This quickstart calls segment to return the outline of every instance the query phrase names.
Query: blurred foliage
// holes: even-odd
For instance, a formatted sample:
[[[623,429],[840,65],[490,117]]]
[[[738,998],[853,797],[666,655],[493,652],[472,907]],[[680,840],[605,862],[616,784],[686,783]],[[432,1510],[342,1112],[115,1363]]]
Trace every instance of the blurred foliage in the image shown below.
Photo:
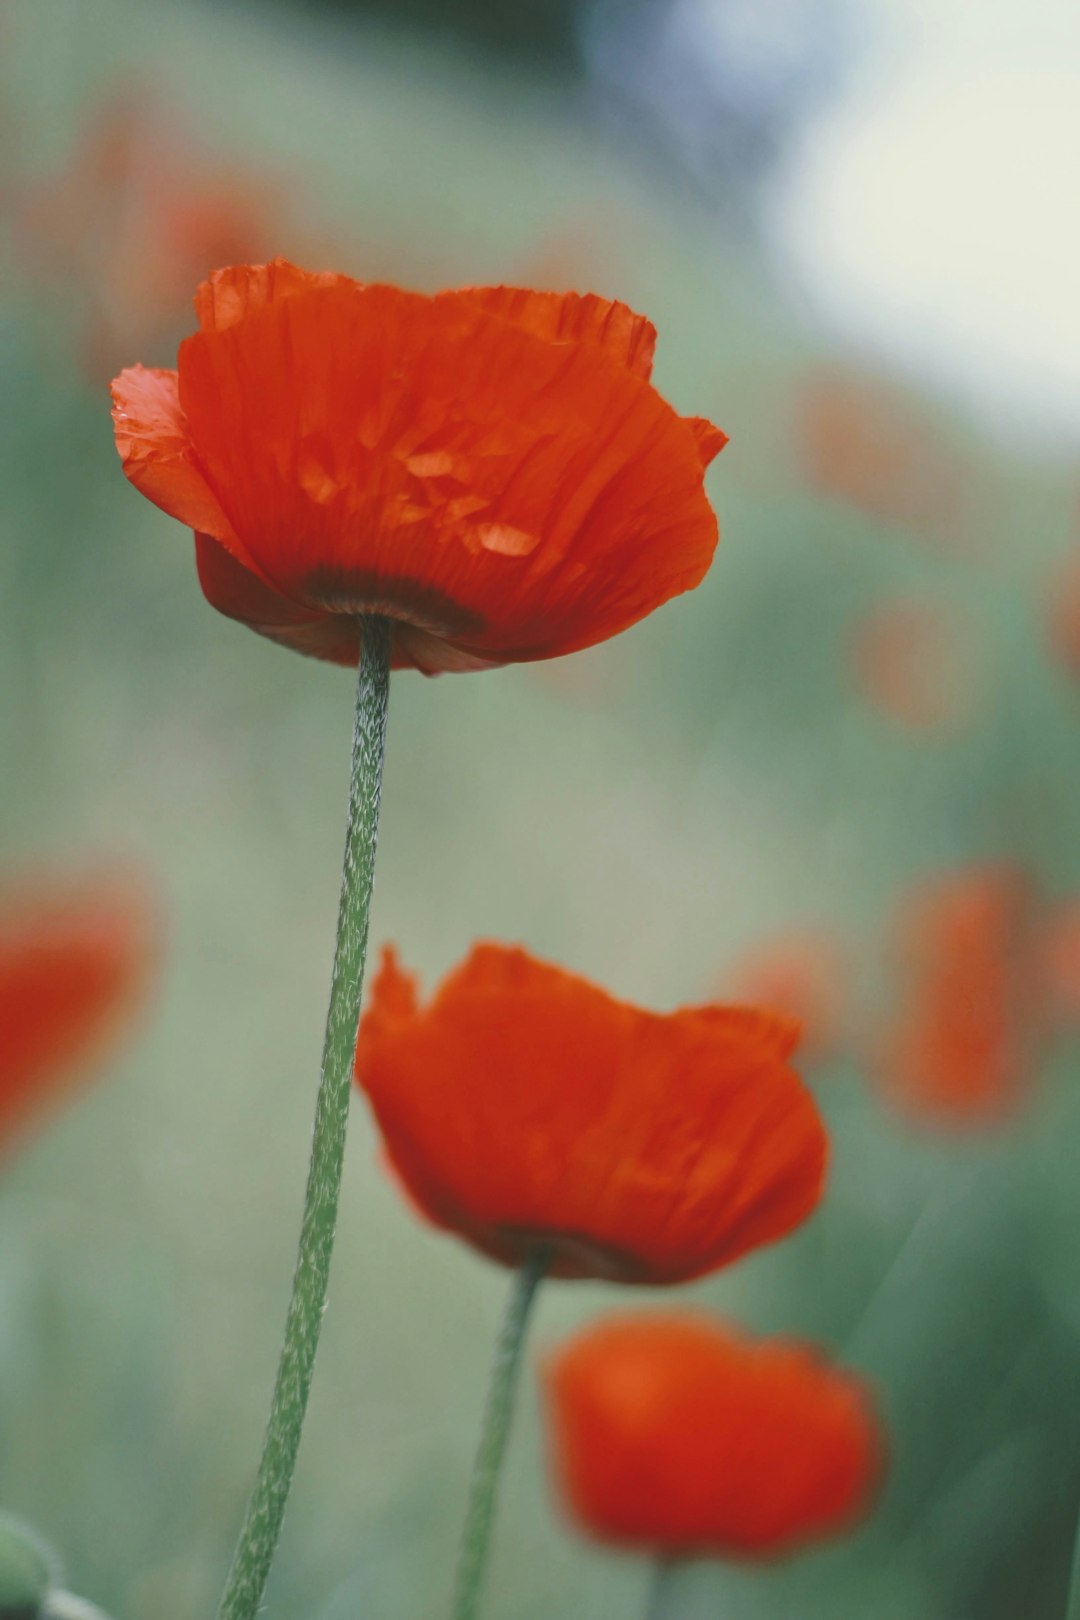
[[[265,1414],[290,1275],[332,943],[352,701],[348,675],[287,655],[205,608],[184,532],[131,493],[115,465],[104,384],[110,366],[165,363],[191,318],[156,281],[133,322],[132,255],[42,241],[32,207],[71,167],[117,86],[137,83],[173,133],[130,137],[91,223],[129,197],[131,167],[169,139],[177,149],[149,187],[167,200],[175,172],[258,174],[274,194],[269,234],[322,262],[424,285],[503,279],[596,286],[648,311],[660,328],[657,383],[682,411],[709,413],[733,438],[709,477],[724,535],[707,583],[616,642],[569,661],[469,678],[395,677],[374,928],[433,976],[480,936],[516,940],[656,1007],[719,994],[750,944],[790,927],[824,927],[848,951],[849,1032],[808,1070],[834,1135],[826,1206],[798,1238],[681,1294],[758,1328],[816,1336],[878,1381],[894,1456],[880,1509],[858,1536],[775,1570],[687,1569],[670,1620],[871,1614],[878,1620],[1056,1620],[1063,1614],[1080,1490],[1080,1097],[1075,1036],[1062,1029],[1042,1043],[1025,1106],[1007,1129],[948,1137],[892,1113],[879,1096],[874,1033],[891,991],[887,945],[892,920],[913,882],[974,861],[1019,861],[1049,901],[1080,886],[1076,678],[1049,640],[1051,579],[1077,544],[1071,468],[1012,456],[905,389],[906,450],[852,366],[785,310],[764,264],[640,186],[615,155],[522,81],[369,45],[331,60],[255,14],[133,0],[14,4],[2,14],[6,292],[0,312],[0,718],[3,861],[134,852],[161,876],[172,919],[158,1019],[134,1056],[5,1165],[0,1230],[0,1501],[61,1547],[72,1585],[124,1620],[182,1620],[211,1611],[232,1547]],[[439,1612],[445,1596],[504,1276],[415,1223],[379,1170],[369,1121],[356,1108],[328,1320],[294,1497],[268,1601],[273,1615],[396,1620]],[[511,1449],[489,1608],[508,1620],[633,1615],[644,1607],[645,1569],[573,1540],[549,1504],[536,1399],[528,1387]],[[973,648],[971,699],[912,724],[865,685],[850,647],[865,614],[900,594],[933,601]],[[620,1298],[612,1288],[551,1284],[540,1303],[536,1348]],[[860,460],[850,467],[850,415],[824,444],[806,411],[838,369],[859,390]],[[901,500],[929,474],[957,495]],[[867,496],[866,437],[885,456]]]
[[[341,17],[390,21],[396,28],[428,30],[437,37],[456,40],[479,49],[511,54],[532,64],[574,71],[578,65],[577,26],[587,0],[530,0],[527,6],[509,0],[415,0],[303,0],[299,9],[309,15],[321,10]],[[284,0],[294,10],[297,0]]]

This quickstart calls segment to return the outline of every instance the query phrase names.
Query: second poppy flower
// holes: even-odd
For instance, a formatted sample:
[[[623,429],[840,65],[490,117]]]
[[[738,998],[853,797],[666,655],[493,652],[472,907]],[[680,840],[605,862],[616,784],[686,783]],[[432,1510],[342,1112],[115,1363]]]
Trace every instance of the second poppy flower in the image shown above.
[[[799,1225],[819,1200],[826,1157],[826,1137],[813,1100],[790,1064],[798,1026],[783,1017],[748,1008],[705,1006],[659,1015],[616,1000],[592,984],[515,948],[483,943],[445,980],[428,1007],[419,1007],[417,985],[387,949],[359,1030],[356,1074],[377,1115],[392,1168],[421,1212],[493,1258],[513,1266],[540,1244],[552,1250],[551,1274],[649,1284],[678,1282],[708,1273]]]

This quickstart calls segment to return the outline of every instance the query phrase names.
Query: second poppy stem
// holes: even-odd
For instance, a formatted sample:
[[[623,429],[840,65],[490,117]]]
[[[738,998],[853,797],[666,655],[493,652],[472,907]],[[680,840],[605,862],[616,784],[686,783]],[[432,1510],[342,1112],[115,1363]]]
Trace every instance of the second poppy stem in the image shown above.
[[[1073,1554],[1068,1592],[1066,1600],[1066,1613],[1065,1620],[1080,1620],[1080,1522],[1078,1522]]]
[[[666,1560],[661,1560],[656,1563],[650,1588],[645,1616],[645,1620],[668,1620],[671,1613],[671,1596],[673,1585],[673,1564]]]
[[[325,1304],[339,1200],[354,1053],[366,953],[384,753],[392,630],[387,620],[369,615],[361,620],[361,646],[352,751],[347,832],[332,981],[301,1234],[284,1339],[258,1474],[220,1607],[218,1620],[255,1620],[279,1537],[298,1451]]]
[[[550,1250],[545,1246],[535,1248],[515,1273],[509,1300],[496,1342],[480,1439],[474,1464],[454,1590],[451,1620],[475,1620],[487,1563],[499,1475],[508,1436],[524,1339],[534,1297],[551,1260]]]

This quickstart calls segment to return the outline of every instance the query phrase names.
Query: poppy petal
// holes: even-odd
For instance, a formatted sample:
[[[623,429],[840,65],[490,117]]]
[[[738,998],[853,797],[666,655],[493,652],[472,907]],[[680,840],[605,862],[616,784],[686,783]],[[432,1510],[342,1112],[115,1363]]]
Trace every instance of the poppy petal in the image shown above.
[[[447,977],[426,1008],[416,1004],[414,982],[405,996],[395,961],[378,976],[360,1027],[356,1073],[372,1103],[397,1174],[435,1223],[457,1232],[492,1257],[514,1264],[535,1241],[553,1243],[558,1275],[604,1275],[637,1282],[671,1282],[706,1273],[789,1231],[810,1213],[820,1194],[826,1154],[825,1135],[812,1100],[786,1061],[795,1035],[791,1021],[751,1009],[693,1008],[659,1016],[615,1000],[597,987],[517,948],[483,944]]]
[[[446,640],[460,652],[491,662],[556,655],[601,641],[701,579],[711,559],[717,528],[702,487],[695,436],[650,387],[591,345],[549,344],[458,298],[432,301],[390,287],[319,286],[263,306],[225,330],[197,334],[180,349],[181,399],[210,480],[230,492],[230,514],[266,582],[303,605],[336,612],[381,611]]]
[[[797,1017],[754,1006],[722,1006],[716,1005],[693,1009],[693,1015],[702,1020],[724,1027],[748,1046],[755,1046],[763,1053],[784,1060],[794,1054],[802,1036],[802,1023]]]
[[[361,286],[350,278],[331,272],[308,272],[281,258],[277,258],[265,264],[231,266],[216,270],[196,289],[194,305],[200,330],[209,332],[225,330],[256,310],[313,287],[336,285]]]
[[[594,294],[556,293],[502,286],[487,288],[470,288],[439,296],[443,298],[461,298],[547,341],[558,343],[587,343],[597,347],[647,382],[651,375],[657,334],[652,322],[616,300],[607,300]]]
[[[182,522],[226,542],[236,542],[231,525],[197,461],[179,400],[177,372],[138,365],[125,370],[112,382],[113,414],[116,442],[126,477],[152,502]]]
[[[243,623],[271,641],[306,655],[350,667],[357,666],[362,638],[357,617],[306,609],[271,588],[209,535],[195,533],[197,572],[206,600],[223,615]],[[435,639],[401,627],[394,635],[391,668],[416,668],[429,675],[456,668],[454,651]]]
[[[729,436],[704,417],[691,417],[682,419],[694,436],[703,469],[708,467],[729,441]]]
[[[246,624],[265,637],[301,653],[348,666],[357,665],[360,645],[359,623],[355,617],[322,613],[304,608],[271,588],[211,536],[197,532],[195,536],[196,563],[200,585],[208,602],[225,616]]]

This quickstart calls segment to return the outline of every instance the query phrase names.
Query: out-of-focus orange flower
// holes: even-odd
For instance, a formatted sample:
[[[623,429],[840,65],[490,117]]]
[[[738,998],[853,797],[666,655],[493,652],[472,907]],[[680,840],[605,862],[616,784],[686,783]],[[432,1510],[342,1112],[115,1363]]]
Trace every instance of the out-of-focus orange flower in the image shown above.
[[[573,205],[557,219],[551,221],[515,264],[514,277],[529,286],[553,289],[584,284],[607,283],[624,276],[641,236],[641,221],[609,194],[599,193]]]
[[[196,530],[200,581],[211,604],[274,640],[333,662],[357,663],[360,613],[377,612],[396,620],[395,663],[431,672],[553,657],[606,640],[702,579],[712,558],[718,530],[703,489],[703,471],[726,438],[703,419],[680,419],[649,384],[655,330],[626,307],[591,295],[554,295],[503,288],[469,289],[427,297],[330,273],[314,274],[278,261],[216,271],[195,298],[200,331],[181,345],[177,372],[129,368],[114,382],[116,436],[126,475],[148,498]]]
[[[554,1473],[571,1515],[593,1537],[669,1557],[710,1555],[766,1559],[846,1529],[866,1511],[883,1468],[882,1433],[866,1385],[854,1375],[827,1365],[811,1347],[780,1340],[752,1341],[699,1315],[615,1317],[577,1335],[550,1360],[546,1369]]]
[[[554,1275],[671,1284],[710,1272],[755,1246],[785,1236],[809,1214],[819,1198],[826,1156],[826,1135],[811,1097],[789,1065],[796,1030],[784,1018],[755,1009],[708,1006],[658,1015],[615,1000],[596,986],[514,948],[482,943],[443,983],[426,1009],[418,1007],[416,982],[387,950],[359,1031],[356,1075],[378,1118],[392,1168],[421,1212],[498,1261],[517,1265],[538,1243],[552,1247]]]
[[[1039,926],[1039,965],[1042,986],[1046,997],[1048,1018],[1074,1028],[1080,1024],[1080,899],[1074,897],[1053,907]]]
[[[101,1060],[125,1030],[144,999],[157,957],[157,922],[145,890],[128,878],[108,880],[101,878],[65,885],[46,883],[25,884],[0,897],[0,1142],[5,1142],[27,1117],[44,1109],[54,1096]]]
[[[1050,645],[1058,661],[1073,678],[1080,680],[1080,555],[1071,555],[1054,575],[1047,600]]]
[[[809,483],[823,494],[848,503],[872,517],[908,528],[949,548],[964,540],[967,489],[963,469],[900,393],[878,379],[824,365],[805,380],[796,401],[796,451]]]
[[[25,195],[17,214],[17,242],[34,275],[57,280],[83,321],[85,358],[93,377],[110,377],[132,348],[153,348],[174,332],[177,314],[193,285],[217,264],[259,257],[281,236],[283,204],[267,175],[220,168],[198,145],[181,121],[162,115],[162,97],[123,85],[111,91],[81,135],[66,168]]]
[[[852,667],[860,693],[883,715],[908,729],[927,732],[953,730],[970,716],[976,695],[975,663],[965,629],[939,604],[916,597],[897,597],[869,610],[856,622],[851,642]]]
[[[748,950],[738,962],[728,984],[731,995],[743,1003],[769,1007],[795,1020],[800,1025],[803,1046],[818,1057],[835,1049],[841,1037],[845,1015],[846,966],[840,942],[821,930],[796,928]]]
[[[1010,865],[975,867],[951,873],[919,888],[901,911],[899,935],[900,1013],[883,1042],[879,1068],[884,1084],[897,1103],[915,1116],[957,1125],[991,1124],[1014,1112],[1029,1094],[1035,1044],[1041,1022],[1041,998],[1033,951],[1031,887],[1022,871]]]

